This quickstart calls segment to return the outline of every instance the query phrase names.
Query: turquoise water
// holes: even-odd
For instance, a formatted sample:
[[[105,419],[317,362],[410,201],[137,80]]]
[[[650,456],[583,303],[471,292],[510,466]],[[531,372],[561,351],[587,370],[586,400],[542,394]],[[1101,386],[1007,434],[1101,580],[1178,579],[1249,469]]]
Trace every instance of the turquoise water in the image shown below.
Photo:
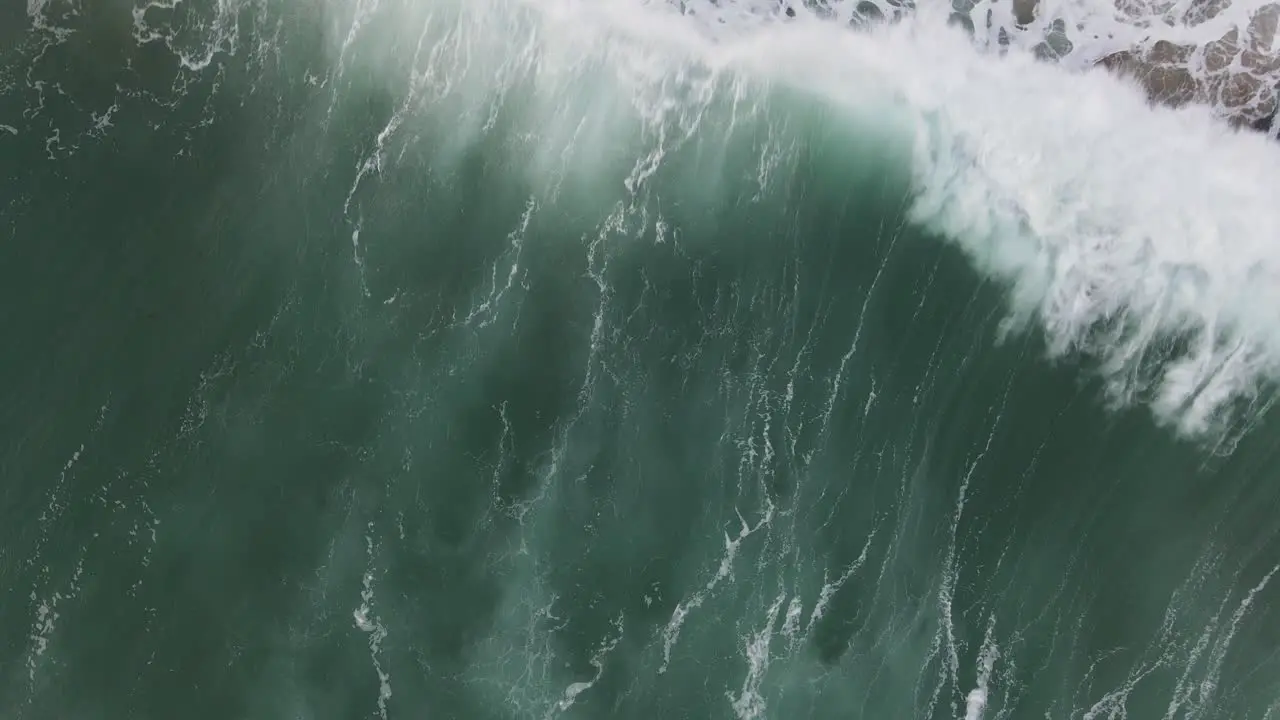
[[[1268,718],[1280,712],[1277,432],[1269,380],[1258,380],[1202,433],[1162,411],[1158,378],[1196,343],[1191,325],[1155,333],[1132,368],[1078,343],[1064,352],[1043,314],[1022,323],[1009,280],[921,211],[914,114],[892,89],[837,103],[824,89],[848,78],[793,82],[717,65],[678,33],[618,34],[555,16],[553,3],[320,6],[265,1],[130,9],[122,4],[39,6],[0,32],[0,217],[0,477],[0,715],[7,718],[1045,718]],[[1118,394],[1117,376],[1149,380]]]

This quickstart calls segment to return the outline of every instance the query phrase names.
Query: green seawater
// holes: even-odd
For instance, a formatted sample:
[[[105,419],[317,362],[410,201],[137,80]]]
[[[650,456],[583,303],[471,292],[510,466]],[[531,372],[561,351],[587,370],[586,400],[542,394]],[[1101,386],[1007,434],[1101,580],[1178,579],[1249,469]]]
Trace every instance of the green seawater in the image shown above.
[[[618,81],[609,47],[575,65],[537,28],[537,3],[473,13],[454,3],[326,5],[265,1],[155,5],[137,16],[121,1],[0,9],[0,212],[0,717],[15,720],[464,718],[1270,718],[1280,713],[1280,526],[1276,418],[1261,412],[1224,444],[1176,435],[1142,407],[1109,404],[1097,366],[1073,354],[1051,361],[1036,325],[1007,333],[1008,288],[979,274],[956,246],[908,221],[910,143],[872,108],[856,115],[799,88],[661,62]]]

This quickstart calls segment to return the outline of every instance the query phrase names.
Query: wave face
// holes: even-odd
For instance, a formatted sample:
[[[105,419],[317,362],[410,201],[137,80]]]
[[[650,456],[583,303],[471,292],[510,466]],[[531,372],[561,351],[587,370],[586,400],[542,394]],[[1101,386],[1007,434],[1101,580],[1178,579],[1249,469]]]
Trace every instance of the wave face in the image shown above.
[[[0,13],[0,329],[10,349],[0,357],[0,707],[5,718],[1171,718],[1267,719],[1280,715],[1280,498],[1274,406],[1280,359],[1280,146],[1223,120],[1243,106],[1214,95],[1212,67],[1183,63],[1209,93],[1180,109],[1152,106],[1146,85],[1092,66],[1119,51],[1140,59],[1161,40],[1202,49],[1233,29],[1241,58],[1265,30],[1265,9],[1222,3],[1215,11],[1061,2],[951,6],[539,0],[111,2],[36,1]]]

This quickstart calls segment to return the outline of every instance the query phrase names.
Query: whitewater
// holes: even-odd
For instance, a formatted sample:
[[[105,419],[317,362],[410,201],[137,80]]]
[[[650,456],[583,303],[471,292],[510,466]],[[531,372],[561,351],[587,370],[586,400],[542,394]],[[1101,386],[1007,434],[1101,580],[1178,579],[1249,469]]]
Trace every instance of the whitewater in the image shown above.
[[[1011,330],[1034,318],[1049,334],[1049,354],[1085,353],[1096,360],[1115,403],[1147,403],[1158,418],[1185,433],[1227,435],[1231,426],[1269,406],[1270,387],[1280,372],[1280,333],[1273,308],[1280,307],[1280,204],[1280,150],[1262,134],[1233,129],[1211,105],[1170,109],[1150,102],[1136,82],[1103,70],[1043,61],[1027,49],[985,53],[936,6],[922,7],[906,22],[879,24],[862,33],[847,29],[848,4],[836,6],[834,21],[804,8],[787,16],[776,3],[673,6],[607,1],[468,5],[462,12],[432,9],[409,26],[425,28],[413,56],[434,45],[405,101],[461,115],[457,137],[467,138],[507,92],[535,95],[520,123],[540,138],[531,170],[545,179],[578,162],[588,169],[634,135],[625,153],[639,155],[625,185],[632,194],[671,149],[687,142],[729,143],[739,117],[750,117],[781,87],[813,96],[858,132],[901,149],[912,183],[911,220],[960,245],[980,270],[1008,285]],[[1062,15],[1092,32],[1138,45],[1133,27],[1067,4]],[[1216,40],[1227,20],[1247,29],[1254,14],[1241,2],[1197,35],[1184,25],[1166,35],[1206,43]],[[1079,52],[1096,59],[1104,52],[1082,42]],[[445,36],[431,35],[432,17],[437,27],[451,28]],[[761,178],[776,158],[761,157]]]

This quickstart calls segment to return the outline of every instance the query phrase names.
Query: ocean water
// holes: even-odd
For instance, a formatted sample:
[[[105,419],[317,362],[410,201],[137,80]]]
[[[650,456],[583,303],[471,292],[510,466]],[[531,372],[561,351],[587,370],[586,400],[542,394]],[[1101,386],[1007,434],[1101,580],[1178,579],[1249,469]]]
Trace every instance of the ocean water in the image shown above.
[[[1280,471],[1280,144],[1223,120],[1241,107],[1224,101],[1152,107],[1136,82],[1088,67],[1105,54],[1167,38],[1200,45],[1184,67],[1213,86],[1203,47],[1227,31],[1259,57],[1268,11],[1242,2],[1202,6],[1045,0],[1032,24],[994,0],[958,6],[834,3],[785,11],[772,2],[599,0],[33,0],[0,8],[0,718],[17,720],[466,718],[1011,718],[1280,718]],[[1240,61],[1229,70],[1266,78],[1269,66]]]

